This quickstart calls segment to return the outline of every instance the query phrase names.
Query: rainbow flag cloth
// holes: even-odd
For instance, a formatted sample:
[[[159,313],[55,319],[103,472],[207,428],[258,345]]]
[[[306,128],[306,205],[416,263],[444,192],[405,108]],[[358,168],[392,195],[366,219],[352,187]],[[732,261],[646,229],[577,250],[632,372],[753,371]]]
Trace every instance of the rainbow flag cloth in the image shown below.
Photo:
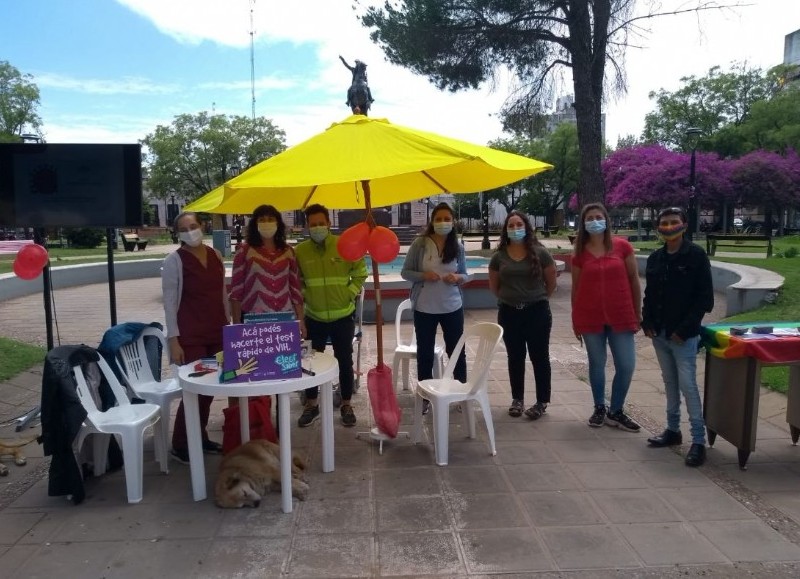
[[[703,326],[701,334],[701,342],[708,352],[715,357],[729,359],[733,358],[752,357],[767,363],[783,363],[800,361],[800,322],[743,322],[739,323],[714,324]],[[752,332],[753,328],[772,327],[772,333],[764,334]],[[741,335],[731,335],[731,327],[738,328],[747,328],[746,332]]]

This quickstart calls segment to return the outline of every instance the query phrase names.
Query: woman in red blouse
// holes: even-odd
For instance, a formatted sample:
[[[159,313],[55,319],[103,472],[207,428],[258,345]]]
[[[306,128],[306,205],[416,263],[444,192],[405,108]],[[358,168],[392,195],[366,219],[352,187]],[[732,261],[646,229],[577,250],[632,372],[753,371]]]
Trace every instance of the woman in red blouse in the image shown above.
[[[234,257],[230,296],[232,320],[236,323],[242,323],[244,313],[258,313],[292,311],[300,323],[301,335],[305,337],[303,302],[297,263],[293,249],[286,242],[285,226],[277,209],[270,205],[260,205],[255,210],[246,228],[246,240],[240,247]]]
[[[639,331],[641,320],[641,289],[633,247],[626,239],[612,237],[608,228],[609,216],[604,206],[593,202],[582,209],[572,262],[572,318],[575,337],[586,346],[589,366],[589,377],[595,408],[587,424],[595,428],[606,424],[631,432],[639,432],[640,426],[623,412],[623,408],[635,367],[634,334]],[[611,349],[615,369],[609,408],[605,403],[605,369],[607,357],[606,344]]]

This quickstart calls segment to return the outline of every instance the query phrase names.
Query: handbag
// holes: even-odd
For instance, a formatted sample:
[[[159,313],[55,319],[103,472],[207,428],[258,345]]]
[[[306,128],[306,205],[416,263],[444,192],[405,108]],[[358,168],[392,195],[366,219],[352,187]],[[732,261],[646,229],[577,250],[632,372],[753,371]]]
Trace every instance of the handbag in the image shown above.
[[[277,444],[278,438],[271,417],[271,395],[248,398],[250,429],[250,440],[265,439]],[[223,432],[223,454],[227,454],[242,444],[241,435],[239,405],[223,408],[224,419]]]

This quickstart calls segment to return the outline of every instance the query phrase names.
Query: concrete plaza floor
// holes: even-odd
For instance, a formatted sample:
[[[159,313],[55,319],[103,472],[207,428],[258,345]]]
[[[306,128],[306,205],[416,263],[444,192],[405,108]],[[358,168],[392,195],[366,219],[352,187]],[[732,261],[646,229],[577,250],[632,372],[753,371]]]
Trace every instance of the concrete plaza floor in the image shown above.
[[[708,453],[708,464],[696,470],[683,466],[686,445],[675,450],[648,448],[644,439],[663,428],[664,393],[652,346],[641,335],[637,339],[637,369],[628,399],[628,410],[644,427],[640,434],[586,426],[592,403],[586,379],[586,356],[571,333],[569,275],[562,275],[551,303],[554,321],[551,345],[554,397],[546,415],[537,422],[506,415],[510,397],[503,344],[492,361],[489,385],[498,454],[490,457],[480,417],[477,440],[465,439],[460,413],[451,412],[449,467],[434,466],[430,417],[426,418],[425,443],[415,446],[403,437],[386,444],[381,455],[375,442],[356,438],[356,432],[370,429],[371,419],[366,387],[354,397],[359,424],[351,430],[335,423],[335,472],[322,473],[318,422],[308,429],[292,428],[292,449],[309,458],[311,495],[289,514],[281,513],[279,493],[271,494],[257,509],[221,510],[210,500],[193,503],[188,467],[172,461],[169,475],[160,474],[148,448],[145,458],[144,501],[128,506],[122,472],[86,480],[87,499],[77,507],[63,497],[47,497],[47,462],[36,443],[27,446],[28,466],[18,467],[6,460],[11,474],[0,482],[0,563],[3,577],[409,577],[440,576],[581,577],[800,577],[800,448],[792,446],[785,420],[785,396],[761,392],[757,446],[744,472],[738,468],[736,448],[720,438]],[[109,323],[107,286],[101,284],[58,290],[55,296],[60,342],[96,345]],[[117,283],[118,320],[163,321],[159,279],[144,279]],[[39,344],[45,333],[40,294],[0,303],[0,334]],[[0,420],[7,421],[38,403],[42,370],[36,369],[0,384]],[[375,326],[365,326],[363,365],[368,370],[376,361]],[[221,410],[225,400],[214,401],[211,437],[221,441]],[[494,310],[469,310],[466,324],[496,319]],[[384,348],[389,362],[394,346],[394,326],[384,326]],[[411,395],[401,391],[405,430],[409,430]],[[213,487],[218,457],[206,457],[207,481]],[[535,401],[531,368],[526,375],[527,403]],[[0,438],[18,437],[10,427],[0,429]],[[709,319],[718,319],[725,307],[717,307]],[[292,404],[293,419],[299,415],[300,404]]]

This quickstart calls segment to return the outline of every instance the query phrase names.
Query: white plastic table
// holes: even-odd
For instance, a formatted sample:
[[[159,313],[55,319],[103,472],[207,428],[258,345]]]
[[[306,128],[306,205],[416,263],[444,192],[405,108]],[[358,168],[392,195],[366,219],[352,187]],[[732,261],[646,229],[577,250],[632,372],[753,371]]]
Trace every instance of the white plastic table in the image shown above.
[[[292,512],[292,492],[291,477],[292,455],[291,450],[290,393],[316,386],[320,386],[320,400],[319,405],[321,414],[322,472],[334,471],[334,444],[332,382],[338,375],[338,364],[335,358],[329,354],[316,352],[311,356],[303,359],[303,366],[315,375],[304,374],[296,379],[220,383],[218,371],[195,377],[188,376],[194,372],[195,362],[180,367],[178,376],[183,395],[193,496],[195,501],[205,500],[207,496],[201,429],[199,415],[198,395],[239,397],[239,402],[242,442],[249,441],[249,409],[247,397],[277,394],[279,402],[279,416],[282,510],[286,513]]]

